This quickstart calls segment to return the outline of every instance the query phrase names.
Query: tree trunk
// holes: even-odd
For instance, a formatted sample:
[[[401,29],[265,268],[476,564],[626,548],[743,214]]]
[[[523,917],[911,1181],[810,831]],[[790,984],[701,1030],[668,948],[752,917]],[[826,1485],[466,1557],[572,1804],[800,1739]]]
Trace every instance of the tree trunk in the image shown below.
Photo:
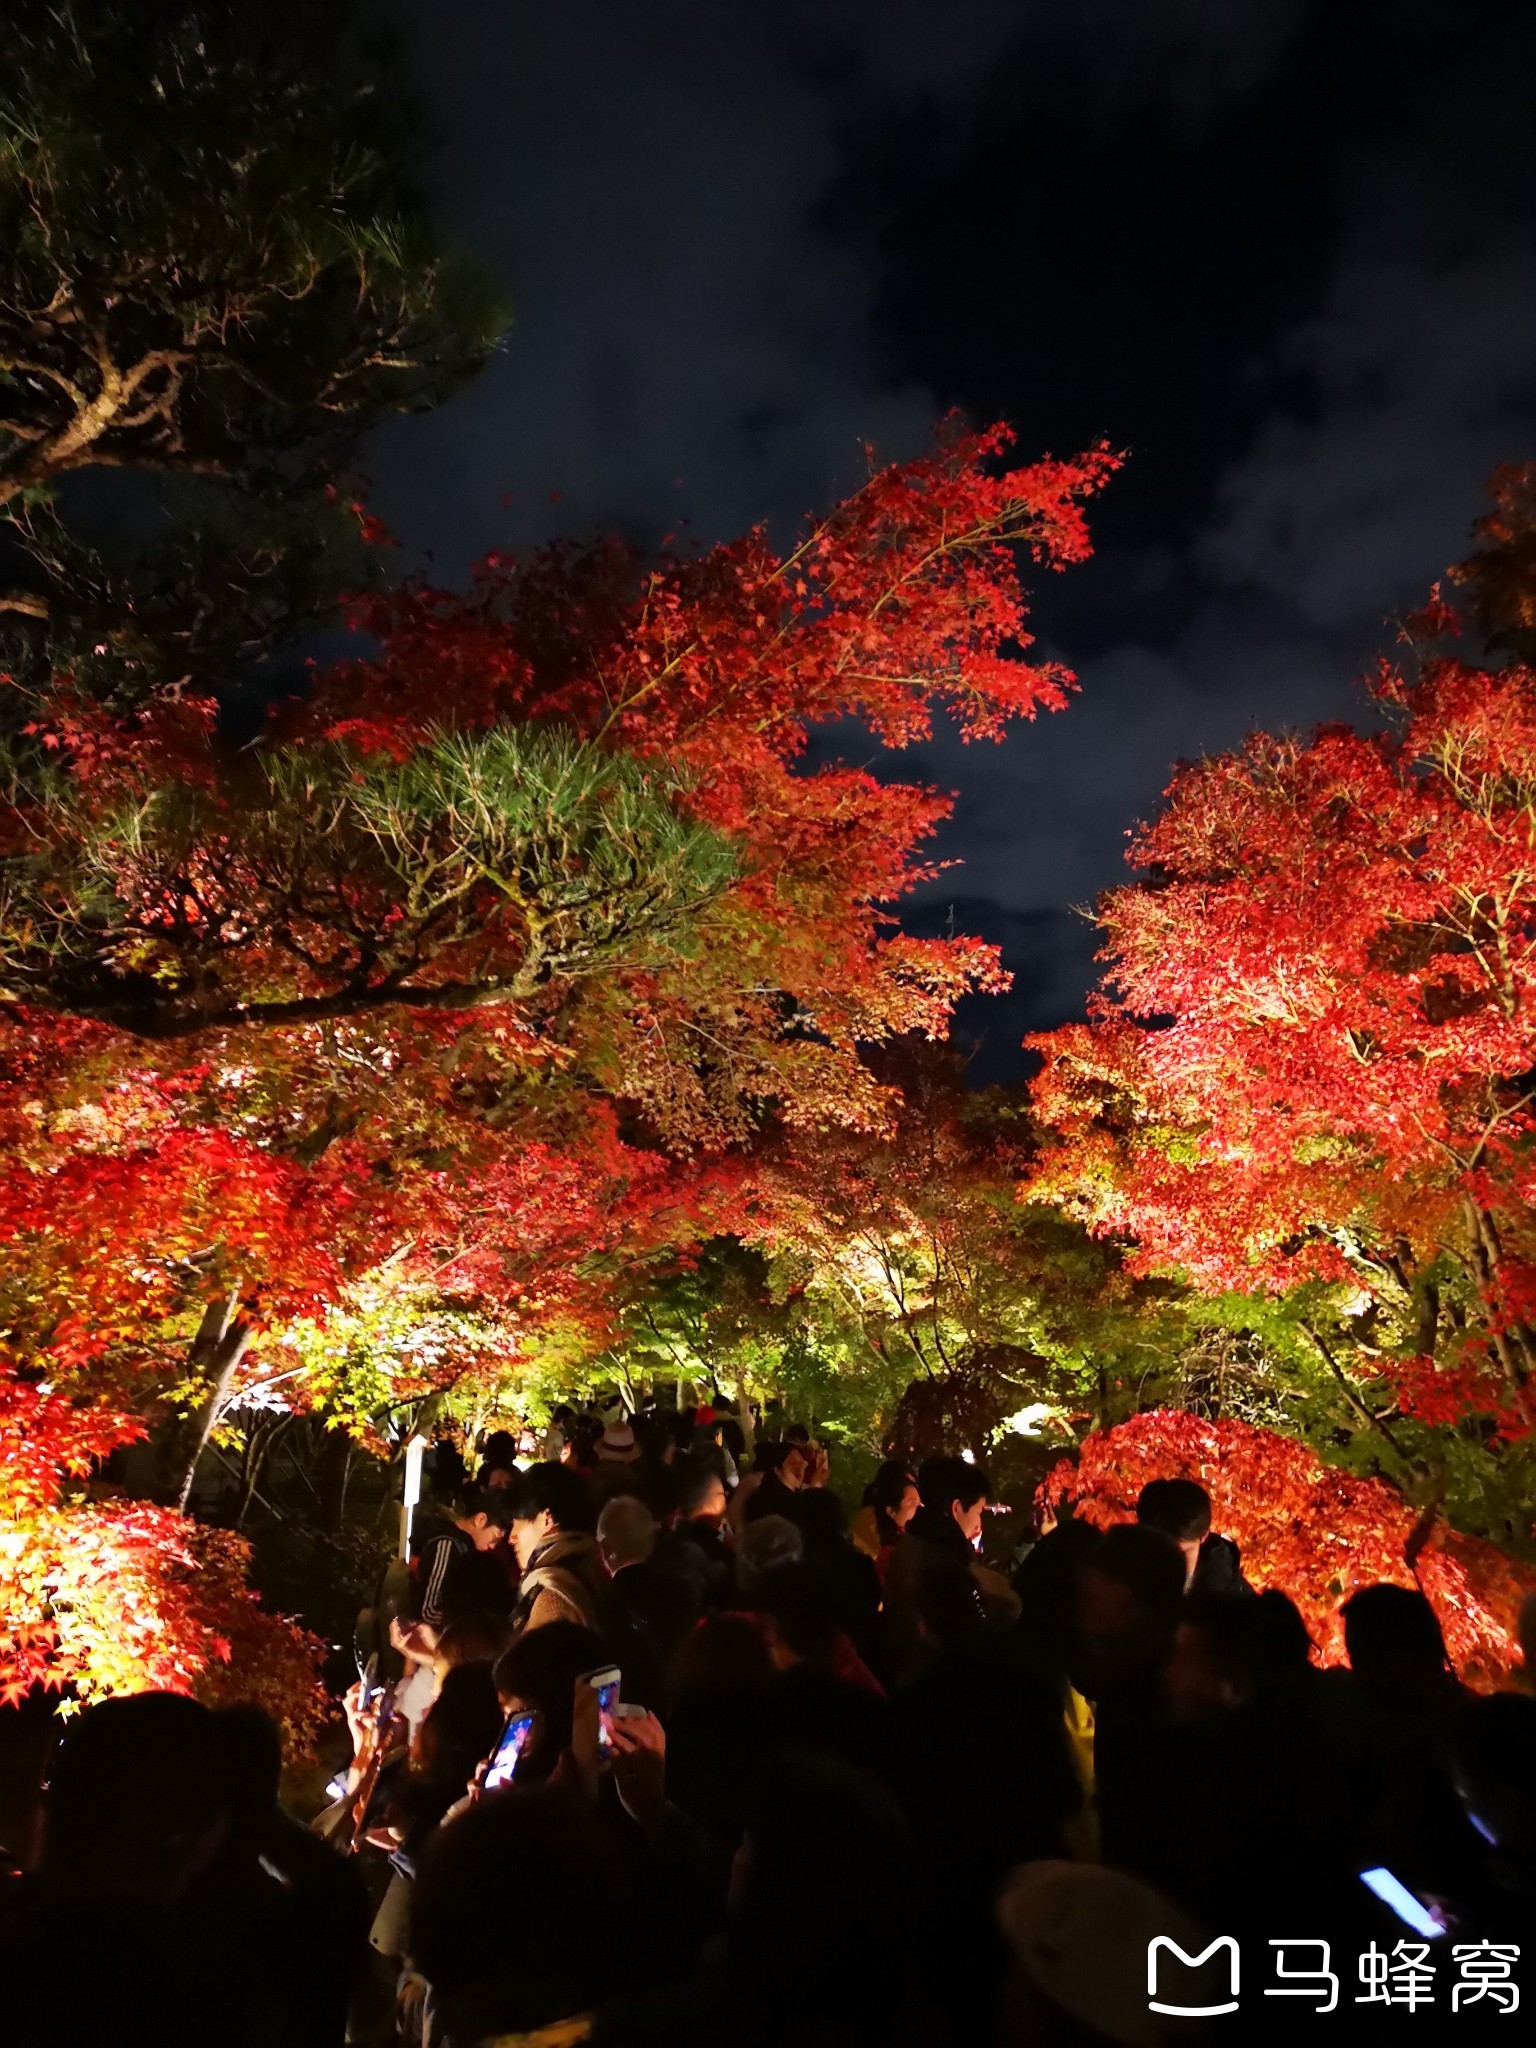
[[[327,1535],[338,1536],[343,1526],[346,1494],[353,1449],[352,1439],[341,1429],[332,1427],[327,1429],[322,1441],[317,1478],[321,1529]]]
[[[209,1304],[192,1346],[189,1363],[210,1382],[208,1395],[188,1417],[173,1439],[170,1492],[178,1509],[185,1513],[201,1456],[227,1404],[235,1374],[254,1333],[251,1325],[238,1316],[239,1290],[237,1286],[225,1298]]]
[[[1410,1569],[1416,1572],[1419,1558],[1428,1543],[1440,1510],[1441,1502],[1439,1498],[1433,1498],[1423,1508],[1404,1547],[1404,1558]]]
[[[1502,1250],[1494,1220],[1470,1194],[1465,1200],[1472,1264],[1482,1300],[1484,1324],[1510,1390],[1522,1398],[1535,1345],[1525,1324],[1517,1319],[1503,1325],[1499,1319],[1502,1313],[1500,1274]]]

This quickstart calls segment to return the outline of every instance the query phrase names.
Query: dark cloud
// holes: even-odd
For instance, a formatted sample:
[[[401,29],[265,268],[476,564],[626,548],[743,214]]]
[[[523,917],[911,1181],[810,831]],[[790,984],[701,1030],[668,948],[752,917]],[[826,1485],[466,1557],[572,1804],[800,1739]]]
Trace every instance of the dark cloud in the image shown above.
[[[561,0],[557,7],[506,0],[448,0],[412,14],[418,75],[441,132],[436,178],[448,226],[504,280],[516,312],[504,349],[477,389],[450,412],[400,424],[380,439],[373,461],[382,504],[405,538],[434,547],[454,573],[482,549],[605,524],[653,537],[687,520],[708,540],[767,518],[788,522],[858,480],[866,441],[896,456],[924,445],[936,407],[922,380],[877,366],[873,333],[879,258],[872,237],[836,232],[822,204],[842,173],[841,138],[849,125],[873,122],[918,91],[953,114],[975,90],[1018,15],[1016,6],[971,0],[955,20],[934,7],[814,0],[814,4],[722,7],[657,0]]]
[[[1491,466],[1536,453],[1536,265],[1532,265],[1530,100],[1536,19],[1497,3],[1452,9],[1411,5],[1292,9],[1211,89],[1191,95],[1174,75],[1107,65],[1089,99],[1097,148],[1072,158],[1078,117],[1052,114],[1023,45],[993,74],[990,99],[965,151],[923,196],[910,190],[886,210],[886,324],[894,366],[921,365],[940,396],[1036,422],[1031,438],[1068,443],[1102,423],[1133,452],[1100,517],[1101,558],[1041,594],[1040,615],[1084,685],[1073,709],[987,753],[942,739],[928,752],[927,773],[963,793],[940,850],[962,856],[975,917],[1021,971],[1019,1005],[1035,1027],[1080,1010],[1083,947],[1059,911],[1124,879],[1125,827],[1154,808],[1174,761],[1237,743],[1247,731],[1369,713],[1355,680],[1392,634],[1391,622],[1464,547]],[[962,306],[923,287],[941,219],[961,242],[957,275],[974,279],[989,231],[957,226],[959,195],[982,187],[1024,193],[1012,232],[1030,283],[968,289]],[[1086,44],[1070,55],[1074,78],[1094,75]],[[1063,199],[1069,161],[1081,182]]]
[[[964,862],[911,906],[913,929],[977,929],[1001,943],[1019,979],[1012,998],[965,1012],[989,1072],[1005,1071],[1021,1033],[1081,1011],[1093,932],[1073,911],[1122,877],[1126,828],[1154,807],[1175,759],[1236,743],[1249,730],[1352,713],[1354,678],[1391,633],[1387,621],[1460,551],[1489,467],[1536,452],[1532,122],[1536,11],[1513,0],[1066,0],[1033,6],[983,0],[773,0],[725,9],[683,0],[449,0],[411,14],[421,77],[444,136],[438,172],[446,217],[504,278],[518,315],[504,352],[477,390],[443,413],[393,428],[375,451],[382,510],[452,576],[482,548],[610,523],[651,539],[688,517],[705,540],[823,503],[858,474],[866,439],[888,457],[912,452],[947,405],[1016,422],[1023,448],[1069,449],[1108,431],[1134,458],[1101,505],[1096,561],[1038,592],[1041,635],[1080,671],[1081,699],[996,746],[961,747],[948,733],[886,767],[960,792],[940,851]]]
[[[1477,507],[1480,482],[1497,463],[1526,454],[1536,397],[1536,253],[1513,234],[1441,265],[1379,250],[1356,231],[1342,256],[1325,306],[1282,340],[1273,357],[1277,370],[1303,380],[1313,404],[1272,416],[1220,484],[1212,522],[1196,547],[1200,567],[1221,584],[1271,595],[1292,607],[1298,619],[1324,629],[1355,628],[1365,616],[1413,594],[1458,543]]]

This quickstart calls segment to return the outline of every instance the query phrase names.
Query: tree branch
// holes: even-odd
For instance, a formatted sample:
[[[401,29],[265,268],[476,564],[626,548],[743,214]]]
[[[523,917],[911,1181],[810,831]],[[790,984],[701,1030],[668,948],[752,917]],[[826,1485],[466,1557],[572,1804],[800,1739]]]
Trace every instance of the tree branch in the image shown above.
[[[422,1010],[468,1010],[518,999],[520,991],[512,980],[487,983],[447,983],[425,988],[393,988],[384,984],[271,1003],[235,1004],[197,1015],[157,1015],[140,1004],[64,1003],[54,1005],[66,1013],[102,1023],[149,1042],[171,1041],[195,1036],[205,1031],[326,1021],[362,1015],[394,1007]],[[26,997],[0,991],[0,1001],[24,1002]]]
[[[1403,1448],[1385,1421],[1365,1404],[1334,1357],[1329,1347],[1309,1324],[1301,1322],[1299,1326],[1309,1338],[1322,1356],[1352,1409],[1368,1427],[1380,1433],[1400,1457],[1407,1457]]]

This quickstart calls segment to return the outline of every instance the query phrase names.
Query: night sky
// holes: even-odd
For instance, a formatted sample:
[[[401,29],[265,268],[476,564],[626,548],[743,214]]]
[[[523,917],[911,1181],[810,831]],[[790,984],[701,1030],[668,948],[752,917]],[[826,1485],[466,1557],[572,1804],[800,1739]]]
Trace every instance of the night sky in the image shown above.
[[[1354,681],[1437,572],[1463,552],[1492,465],[1536,456],[1536,7],[1524,0],[1054,0],[409,0],[412,67],[437,135],[433,176],[446,230],[501,279],[515,314],[504,350],[475,389],[435,415],[390,426],[368,454],[378,509],[442,580],[456,581],[479,552],[607,526],[651,542],[682,525],[707,542],[766,518],[780,531],[859,480],[866,440],[886,459],[917,453],[947,408],[1015,424],[1021,455],[1071,452],[1103,432],[1133,457],[1097,507],[1095,562],[1035,586],[1040,641],[1079,672],[1081,699],[994,747],[951,739],[882,760],[857,733],[837,744],[878,769],[960,792],[941,852],[963,862],[907,910],[911,928],[976,930],[1003,944],[1015,994],[965,1007],[977,1078],[1017,1074],[1021,1033],[1081,1014],[1094,937],[1076,910],[1123,875],[1125,829],[1153,808],[1176,759],[1231,745],[1252,729],[1365,713]]]

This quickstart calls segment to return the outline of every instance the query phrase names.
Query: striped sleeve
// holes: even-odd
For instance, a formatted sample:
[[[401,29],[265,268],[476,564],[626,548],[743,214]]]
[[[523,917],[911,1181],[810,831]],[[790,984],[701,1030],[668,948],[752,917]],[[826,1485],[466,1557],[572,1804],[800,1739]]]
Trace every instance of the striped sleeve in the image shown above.
[[[421,1620],[434,1625],[443,1620],[442,1600],[448,1572],[458,1547],[446,1535],[435,1540],[425,1581],[421,1605]]]

